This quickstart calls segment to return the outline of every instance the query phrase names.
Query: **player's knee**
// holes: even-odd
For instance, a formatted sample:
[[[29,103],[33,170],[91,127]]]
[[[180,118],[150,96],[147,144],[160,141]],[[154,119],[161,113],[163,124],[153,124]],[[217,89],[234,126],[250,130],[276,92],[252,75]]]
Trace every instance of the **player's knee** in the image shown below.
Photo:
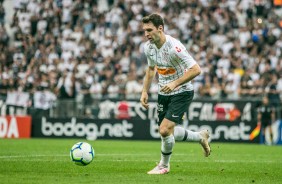
[[[170,135],[171,134],[169,129],[166,127],[160,127],[160,131],[159,129],[160,134],[162,137],[166,137]]]

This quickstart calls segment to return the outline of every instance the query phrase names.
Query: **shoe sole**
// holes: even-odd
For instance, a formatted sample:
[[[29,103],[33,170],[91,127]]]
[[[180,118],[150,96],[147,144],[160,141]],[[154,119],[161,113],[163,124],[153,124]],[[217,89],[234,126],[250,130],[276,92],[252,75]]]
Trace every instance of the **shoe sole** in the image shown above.
[[[170,171],[163,173],[151,173],[147,172],[147,174],[151,175],[155,175],[168,174],[169,172]]]
[[[147,174],[152,175],[157,175],[168,174],[170,172],[169,165],[168,168],[164,168],[161,170],[158,170],[159,172],[155,171],[154,173],[154,169],[150,171],[147,172]],[[161,172],[159,171],[163,171]]]
[[[169,172],[165,172],[167,173],[146,173],[149,175],[162,175],[169,174]]]

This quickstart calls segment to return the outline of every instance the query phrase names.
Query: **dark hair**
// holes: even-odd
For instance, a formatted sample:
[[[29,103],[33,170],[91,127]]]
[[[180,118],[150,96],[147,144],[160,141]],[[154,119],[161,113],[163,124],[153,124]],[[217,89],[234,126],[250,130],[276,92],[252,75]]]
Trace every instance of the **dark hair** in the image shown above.
[[[151,14],[147,16],[146,16],[142,19],[142,23],[147,23],[151,22],[157,29],[160,25],[162,25],[164,29],[164,21],[162,17],[158,14],[153,13],[155,14]]]

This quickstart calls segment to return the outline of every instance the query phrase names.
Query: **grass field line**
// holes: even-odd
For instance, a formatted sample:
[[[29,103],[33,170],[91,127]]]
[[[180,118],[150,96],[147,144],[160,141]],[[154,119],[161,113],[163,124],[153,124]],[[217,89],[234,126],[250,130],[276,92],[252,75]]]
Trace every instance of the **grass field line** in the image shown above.
[[[173,158],[172,162],[181,163],[205,163],[209,162],[222,163],[282,163],[282,161],[278,161],[262,160],[174,160]],[[156,162],[156,160],[107,160],[105,161],[116,162]],[[106,160],[95,160],[98,161],[103,162]]]
[[[31,154],[27,155],[21,154],[23,155],[0,155],[0,159],[13,158],[19,158],[42,157],[61,157],[70,156],[67,154]],[[100,153],[98,154],[95,155],[100,157],[120,156],[150,156],[155,155],[157,154],[147,153],[142,154],[140,153],[104,153]],[[197,153],[173,153],[174,156],[193,156],[199,154]],[[245,154],[244,155],[240,155],[241,158],[243,156],[246,157],[251,157],[254,155],[252,154]],[[239,155],[239,154],[230,153],[227,155],[231,156],[235,155]],[[159,155],[158,153],[157,155]]]
[[[210,162],[215,163],[252,163],[257,164],[261,163],[276,164],[281,164],[282,162],[280,161],[261,160],[211,160],[209,161],[205,160],[172,160],[172,162],[177,163],[206,163]],[[117,159],[111,160],[97,160],[97,159],[93,162],[151,162],[156,163],[157,160],[156,159],[152,160],[122,160],[124,159],[118,160]],[[17,162],[21,161],[26,162],[50,162],[50,159],[46,159],[34,160],[26,159],[28,160],[8,160],[6,161],[13,162]],[[54,160],[54,162],[67,162],[64,160]]]
[[[70,156],[67,154],[31,154],[27,155],[21,154],[23,155],[0,155],[0,159],[3,158],[3,159],[8,158],[19,158],[42,157],[61,157]],[[96,156],[102,157],[119,156],[152,156],[157,154],[147,153],[98,153],[100,154],[96,154]],[[174,156],[193,156],[199,154],[193,153],[173,153]],[[244,156],[245,157],[251,157],[254,155],[252,154],[244,154],[244,155],[228,153],[229,156],[240,155],[240,157]]]
[[[34,161],[39,162],[37,161],[46,162],[50,162],[50,159],[46,159],[46,157],[55,157],[53,158],[62,157],[69,157],[69,155],[63,154],[58,154],[56,155],[8,155],[4,155],[0,156],[0,160],[19,161],[19,160],[15,158],[29,158],[27,159],[20,159],[21,161],[34,162]],[[278,160],[249,160],[251,159],[245,160],[229,160],[223,159],[211,160],[213,159],[205,160],[178,160],[173,159],[172,161],[182,163],[182,162],[187,163],[193,163],[198,162],[202,163],[206,162],[225,163],[282,163],[282,161]],[[100,159],[96,159],[95,162],[106,162],[104,161],[111,162],[154,162],[157,160],[141,159],[134,160],[124,159],[106,159],[108,160]],[[97,156],[134,156],[139,156],[143,155],[144,156],[152,156],[152,154],[100,154]],[[181,155],[185,155],[183,154],[176,154],[173,156]],[[41,158],[39,159],[34,159],[34,160],[31,158]],[[57,159],[54,160],[58,161]],[[60,160],[63,161],[65,160]]]
[[[3,158],[3,159],[8,158],[23,158],[30,157],[28,158],[33,157],[61,157],[70,156],[67,154],[55,154],[45,155],[41,154],[43,155],[37,154],[39,155],[34,154],[36,155],[0,155],[0,159]],[[129,154],[125,154],[122,153],[118,154],[96,154],[96,156],[106,156],[104,157],[111,156],[152,156],[152,154],[133,154],[135,153]],[[194,154],[173,154],[176,155],[180,156],[189,155],[196,155]]]

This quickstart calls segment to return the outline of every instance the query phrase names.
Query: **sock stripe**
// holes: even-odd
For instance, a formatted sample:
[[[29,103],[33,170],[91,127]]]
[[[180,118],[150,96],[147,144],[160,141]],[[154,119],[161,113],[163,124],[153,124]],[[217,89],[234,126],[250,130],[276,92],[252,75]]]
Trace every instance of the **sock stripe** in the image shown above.
[[[165,153],[161,151],[162,155],[171,155],[172,153],[173,152]]]
[[[188,136],[188,133],[185,129],[185,134],[183,140],[184,141],[186,141]]]

